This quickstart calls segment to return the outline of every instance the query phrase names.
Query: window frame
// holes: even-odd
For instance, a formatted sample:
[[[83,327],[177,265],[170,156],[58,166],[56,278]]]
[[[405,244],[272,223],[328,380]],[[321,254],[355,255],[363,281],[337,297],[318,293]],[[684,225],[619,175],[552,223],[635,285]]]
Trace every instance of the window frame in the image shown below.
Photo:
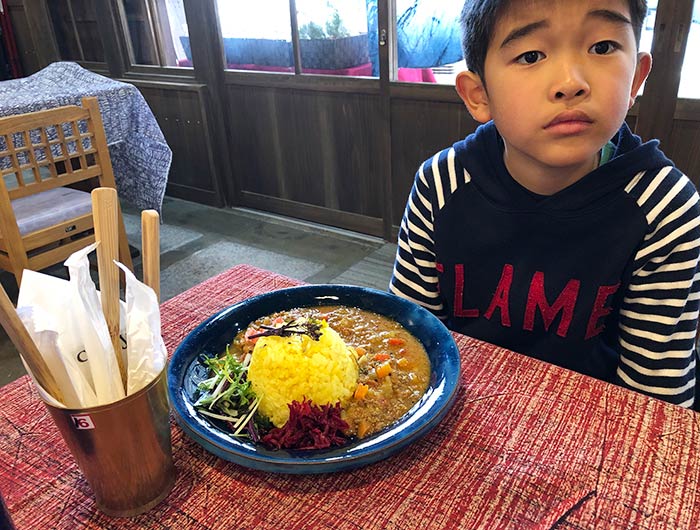
[[[90,69],[106,70],[107,64],[107,53],[106,44],[102,36],[99,12],[99,7],[97,4],[93,5],[95,12],[95,22],[100,31],[100,39],[103,49],[104,61],[95,61],[85,59],[85,54],[73,7],[74,0],[64,0],[67,7],[70,20],[68,25],[78,51],[79,59],[62,57],[61,46],[58,41],[56,33],[56,27],[52,9],[49,4],[49,0],[47,0],[46,7],[46,11],[56,45],[57,55],[64,60],[74,61]]]
[[[162,23],[158,21],[162,15],[158,4],[165,0],[141,0],[146,8],[149,28],[148,35],[152,45],[155,49],[155,54],[160,64],[147,64],[137,63],[128,24],[128,20],[122,0],[111,0],[111,6],[118,22],[118,46],[122,52],[122,71],[126,74],[134,75],[155,76],[183,77],[190,78],[194,77],[194,66],[181,66],[163,65],[166,60],[163,41],[171,42],[164,37]],[[184,14],[187,20],[187,13]]]
[[[659,0],[657,6],[651,52],[653,60],[652,70],[645,85],[644,93],[639,98],[636,133],[646,139],[657,138],[663,143],[670,140],[674,120],[683,119],[700,120],[700,99],[680,98],[678,96],[683,59],[687,49],[688,37],[692,20],[693,0]]]
[[[209,60],[198,66],[193,56],[193,67],[185,67],[134,64],[128,27],[121,0],[94,0],[105,54],[105,62],[77,61],[81,65],[94,71],[107,72],[116,77],[179,81],[220,79],[224,85],[234,84],[320,91],[345,92],[351,91],[367,94],[382,94],[387,97],[410,98],[451,102],[460,100],[451,85],[397,81],[396,4],[396,0],[378,0],[378,32],[387,36],[385,45],[379,45],[379,78],[324,75],[300,72],[299,37],[296,21],[296,0],[289,0],[295,65],[295,72],[242,71],[226,69],[221,41],[217,46],[213,41],[222,39],[215,0],[184,0],[185,14],[193,47],[206,48],[205,53],[211,57],[221,56],[220,72],[200,72],[215,63]],[[652,52],[655,60],[650,79],[658,78],[656,86],[648,82],[649,90],[638,98],[638,102],[630,111],[630,115],[643,118],[663,101],[674,111],[666,114],[667,119],[700,120],[700,99],[678,97],[669,84],[676,77],[679,82],[682,65],[682,58],[677,68],[669,73],[663,66],[668,64],[666,59],[673,51],[673,40],[657,38],[663,25],[667,31],[676,31],[682,38],[684,54],[692,18],[693,0],[658,0]],[[677,15],[679,5],[685,6],[686,19],[678,21]],[[196,42],[192,35],[193,31],[198,35],[210,33],[204,42]],[[158,0],[142,0],[150,7],[157,10]],[[192,12],[198,10],[210,13],[193,20]],[[60,58],[60,49],[56,41],[56,55]],[[153,27],[149,34],[155,35],[156,31]],[[669,21],[674,24],[672,29],[668,28]],[[48,14],[48,0],[44,0]]]
[[[290,22],[292,26],[292,42],[295,60],[294,72],[276,72],[227,69],[222,61],[225,84],[275,87],[327,92],[349,92],[390,96],[448,102],[461,102],[453,85],[401,81],[397,79],[398,70],[396,58],[398,53],[396,15],[396,0],[378,0],[378,17],[377,26],[379,34],[386,37],[384,45],[379,44],[378,56],[379,68],[379,77],[336,76],[301,72],[300,67],[298,25],[296,19],[296,0],[288,0],[290,7]],[[223,38],[219,31],[219,39]]]

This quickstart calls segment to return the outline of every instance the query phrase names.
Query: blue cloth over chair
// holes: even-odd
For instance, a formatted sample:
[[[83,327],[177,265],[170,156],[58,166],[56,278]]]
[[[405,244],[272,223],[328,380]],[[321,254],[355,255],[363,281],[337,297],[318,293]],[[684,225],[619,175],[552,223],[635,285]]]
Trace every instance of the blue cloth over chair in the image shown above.
[[[140,209],[154,209],[160,212],[165,191],[172,157],[172,153],[153,114],[142,95],[135,86],[108,78],[87,70],[73,62],[56,62],[28,77],[0,82],[0,116],[5,116],[30,112],[67,105],[80,105],[82,96],[97,96],[109,149],[119,198]]]

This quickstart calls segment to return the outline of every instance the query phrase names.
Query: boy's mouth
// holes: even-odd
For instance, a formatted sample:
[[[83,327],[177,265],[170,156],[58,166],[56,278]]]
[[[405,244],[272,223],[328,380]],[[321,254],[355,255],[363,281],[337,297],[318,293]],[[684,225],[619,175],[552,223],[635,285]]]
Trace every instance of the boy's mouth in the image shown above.
[[[588,128],[594,122],[585,112],[578,110],[571,110],[569,111],[565,111],[559,114],[545,126],[545,130],[550,130],[562,133],[573,133],[580,132]]]

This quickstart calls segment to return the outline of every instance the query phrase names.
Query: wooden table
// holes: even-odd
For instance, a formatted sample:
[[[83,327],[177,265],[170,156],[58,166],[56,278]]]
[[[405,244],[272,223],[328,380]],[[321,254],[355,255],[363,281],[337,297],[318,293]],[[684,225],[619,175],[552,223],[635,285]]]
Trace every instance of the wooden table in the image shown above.
[[[495,528],[532,529],[700,529],[700,415],[461,335],[454,335],[462,355],[463,367],[457,401],[451,413],[429,434],[388,459],[354,471],[321,475],[280,475],[254,471],[217,458],[186,437],[173,422],[173,450],[179,478],[167,499],[147,514],[131,519],[111,519],[97,512],[89,490],[26,376],[2,388],[0,411],[0,488],[18,529],[123,529],[280,529],[323,528],[345,530],[372,529]],[[297,284],[293,280],[248,266],[237,266],[162,304],[163,337],[171,352],[192,328],[219,309],[256,294]]]

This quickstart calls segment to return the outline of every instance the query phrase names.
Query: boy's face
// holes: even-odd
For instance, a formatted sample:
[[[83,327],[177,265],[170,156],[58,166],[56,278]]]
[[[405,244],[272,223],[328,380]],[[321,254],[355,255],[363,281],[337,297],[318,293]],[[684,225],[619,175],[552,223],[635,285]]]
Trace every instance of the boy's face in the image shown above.
[[[651,66],[651,57],[647,54],[638,54],[627,0],[514,0],[498,18],[486,56],[484,82],[471,72],[464,72],[458,77],[457,88],[475,119],[482,122],[493,119],[506,145],[504,157],[513,176],[533,174],[574,171],[579,177],[594,168],[600,149],[618,130]]]

